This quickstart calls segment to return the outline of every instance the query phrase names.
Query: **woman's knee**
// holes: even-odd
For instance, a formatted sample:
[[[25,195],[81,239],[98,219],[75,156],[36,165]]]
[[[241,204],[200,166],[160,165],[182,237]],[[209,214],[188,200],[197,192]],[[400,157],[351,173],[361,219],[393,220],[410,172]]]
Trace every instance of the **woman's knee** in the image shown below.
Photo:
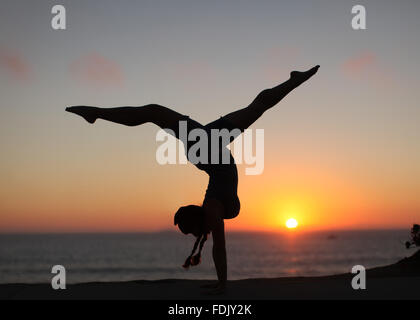
[[[266,89],[262,91],[258,94],[258,95],[256,99],[257,100],[263,105],[269,103],[273,98],[273,89]]]

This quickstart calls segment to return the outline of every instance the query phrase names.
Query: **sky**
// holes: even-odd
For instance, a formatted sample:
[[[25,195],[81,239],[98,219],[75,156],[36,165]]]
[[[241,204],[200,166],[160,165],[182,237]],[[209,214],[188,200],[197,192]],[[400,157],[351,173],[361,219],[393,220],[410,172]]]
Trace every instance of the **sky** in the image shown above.
[[[170,107],[205,124],[227,113],[248,105],[260,91],[283,82],[292,70],[304,70],[317,64],[322,65],[319,74],[292,93],[255,123],[251,129],[264,129],[264,173],[254,176],[245,175],[246,165],[238,165],[241,213],[235,220],[225,222],[227,230],[283,231],[285,221],[292,216],[299,221],[300,228],[311,230],[388,228],[408,228],[420,219],[420,131],[418,127],[420,116],[418,83],[420,47],[418,39],[420,3],[414,0],[338,1],[334,0],[254,1],[112,1],[104,0],[40,1],[2,0],[0,4],[0,135],[0,232],[76,232],[173,230],[173,213],[182,205],[202,203],[208,180],[207,176],[192,165],[158,165],[156,158],[158,128],[150,124],[139,127],[126,127],[99,120],[93,126],[63,110],[70,105],[88,105],[104,107],[135,106],[156,103]],[[351,8],[357,4],[365,5],[367,12],[367,30],[353,30]],[[56,3],[66,7],[66,30],[53,30],[51,9]]]

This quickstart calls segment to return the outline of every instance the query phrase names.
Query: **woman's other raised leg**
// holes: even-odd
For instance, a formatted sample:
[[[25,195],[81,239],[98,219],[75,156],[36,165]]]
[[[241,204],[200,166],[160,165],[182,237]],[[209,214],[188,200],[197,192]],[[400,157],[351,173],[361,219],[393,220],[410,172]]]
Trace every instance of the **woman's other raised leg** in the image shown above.
[[[86,106],[75,106],[66,108],[66,111],[77,114],[90,123],[94,123],[97,119],[101,119],[128,126],[137,126],[146,123],[153,123],[164,129],[173,127],[175,123],[185,118],[185,116],[171,109],[155,104],[144,105],[146,106],[134,107],[103,108]]]

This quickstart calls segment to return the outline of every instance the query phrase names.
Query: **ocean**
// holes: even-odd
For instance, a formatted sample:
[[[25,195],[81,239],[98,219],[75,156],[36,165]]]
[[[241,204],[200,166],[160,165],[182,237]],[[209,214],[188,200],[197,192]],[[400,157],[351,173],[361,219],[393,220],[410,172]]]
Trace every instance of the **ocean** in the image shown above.
[[[193,279],[216,279],[211,253],[212,244],[211,237],[204,246],[201,265],[185,270],[181,266],[192,249],[194,238],[173,232],[160,232],[158,233],[112,234],[64,234],[0,235],[0,283],[49,283],[54,275],[51,271],[53,265],[65,266],[67,283],[106,281],[150,280],[174,278]],[[350,272],[353,265],[362,265],[366,268],[391,264],[415,252],[404,248],[404,242],[409,238],[409,230],[384,230],[382,231],[357,231],[269,233],[229,232],[226,235],[228,260],[228,276],[230,280],[237,279],[294,276],[316,276]]]

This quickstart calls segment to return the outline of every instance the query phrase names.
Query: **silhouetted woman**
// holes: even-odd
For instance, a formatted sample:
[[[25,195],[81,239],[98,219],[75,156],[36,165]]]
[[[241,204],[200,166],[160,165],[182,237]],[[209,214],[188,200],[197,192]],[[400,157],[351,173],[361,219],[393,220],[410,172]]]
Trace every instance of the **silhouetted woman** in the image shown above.
[[[192,234],[197,237],[192,251],[184,263],[185,268],[200,263],[201,251],[209,233],[212,233],[213,241],[213,258],[219,282],[213,286],[215,293],[223,292],[227,281],[227,269],[224,226],[224,219],[231,219],[237,216],[240,210],[240,203],[237,195],[238,177],[236,165],[229,150],[230,163],[211,163],[211,155],[215,150],[208,148],[208,161],[198,162],[193,163],[197,168],[206,172],[209,176],[209,182],[202,206],[190,205],[179,208],[175,215],[174,222],[184,234]],[[136,126],[146,123],[154,123],[163,129],[167,129],[179,139],[179,127],[182,121],[185,121],[188,133],[197,128],[205,130],[208,134],[208,145],[212,146],[210,129],[227,129],[231,131],[238,128],[242,132],[252,124],[266,111],[274,106],[289,93],[314,75],[318,71],[319,65],[305,72],[293,71],[287,81],[273,88],[264,90],[260,93],[249,106],[224,116],[219,119],[204,126],[188,117],[163,106],[153,104],[137,107],[102,108],[83,106],[68,107],[66,110],[81,116],[90,123],[94,123],[97,119],[101,119],[128,126]],[[188,159],[188,151],[194,142],[188,141],[183,141]],[[227,149],[225,145],[220,145],[217,151],[220,156]],[[198,254],[194,255],[198,246],[199,248]]]

